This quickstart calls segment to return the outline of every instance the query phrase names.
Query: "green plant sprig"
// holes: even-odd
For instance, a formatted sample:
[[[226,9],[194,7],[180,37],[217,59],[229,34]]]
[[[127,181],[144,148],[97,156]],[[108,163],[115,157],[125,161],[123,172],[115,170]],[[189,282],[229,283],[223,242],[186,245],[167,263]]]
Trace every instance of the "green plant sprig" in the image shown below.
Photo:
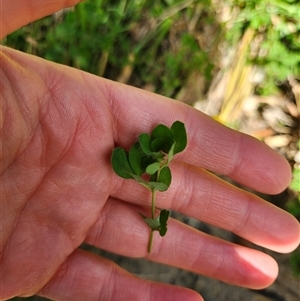
[[[130,149],[128,153],[123,147],[118,147],[113,150],[111,160],[114,172],[119,176],[125,179],[132,179],[151,191],[151,219],[140,213],[145,222],[151,230],[148,245],[148,253],[150,253],[152,244],[154,231],[158,231],[161,236],[165,235],[167,231],[167,223],[170,213],[168,210],[161,210],[158,216],[155,216],[156,208],[156,191],[164,192],[169,188],[172,178],[171,172],[169,164],[176,154],[183,151],[187,144],[187,139],[186,130],[184,124],[179,121],[175,121],[170,128],[162,124],[157,125],[153,130],[151,134],[143,133],[139,135],[138,140]]]

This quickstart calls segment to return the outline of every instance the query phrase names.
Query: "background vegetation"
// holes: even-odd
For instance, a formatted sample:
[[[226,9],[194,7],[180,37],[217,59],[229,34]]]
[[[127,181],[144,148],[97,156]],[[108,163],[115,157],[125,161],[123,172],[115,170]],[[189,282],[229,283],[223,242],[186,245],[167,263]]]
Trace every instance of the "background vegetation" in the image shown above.
[[[194,16],[196,1],[189,0],[183,1],[174,0],[153,2],[148,0],[131,1],[127,0],[116,1],[100,0],[89,0],[73,8],[48,17],[29,25],[9,36],[6,40],[6,44],[59,63],[66,64],[102,76],[116,80],[126,81],[137,86],[142,86],[148,83],[152,84],[155,91],[172,97],[176,89],[183,84],[183,79],[193,70],[199,70],[210,79],[213,65],[206,52],[201,50],[192,32],[186,31],[176,37],[176,45],[170,43],[169,38],[173,31],[173,27],[183,19],[188,20]],[[212,8],[210,1],[201,1],[201,14],[205,14],[206,22],[214,21]]]

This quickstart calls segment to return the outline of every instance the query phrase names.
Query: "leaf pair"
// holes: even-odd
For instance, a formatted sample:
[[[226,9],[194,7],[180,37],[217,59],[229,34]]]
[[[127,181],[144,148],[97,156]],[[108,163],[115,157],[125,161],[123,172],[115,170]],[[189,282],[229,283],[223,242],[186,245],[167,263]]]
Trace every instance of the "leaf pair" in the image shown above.
[[[160,236],[164,236],[166,234],[167,230],[167,221],[169,217],[170,213],[170,211],[166,210],[162,210],[160,211],[160,215],[158,215],[156,219],[152,219],[148,218],[142,214],[140,212],[140,214],[149,227],[153,230],[151,231],[159,231]]]
[[[160,124],[154,128],[151,134],[151,149],[154,151],[162,151],[170,157],[171,155],[172,159],[174,155],[184,150],[187,143],[187,139],[185,127],[183,123],[179,121],[175,121],[170,128],[164,125]]]

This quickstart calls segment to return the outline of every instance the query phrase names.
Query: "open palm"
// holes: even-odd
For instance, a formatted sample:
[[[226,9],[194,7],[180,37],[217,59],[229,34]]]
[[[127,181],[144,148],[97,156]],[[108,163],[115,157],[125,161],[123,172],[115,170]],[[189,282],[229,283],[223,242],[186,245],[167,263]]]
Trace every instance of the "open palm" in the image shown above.
[[[117,144],[127,149],[141,132],[150,132],[159,122],[170,126],[176,119],[186,123],[188,138],[188,148],[171,163],[173,180],[169,190],[157,196],[157,207],[172,209],[231,231],[259,245],[281,252],[288,252],[296,248],[299,242],[299,224],[293,217],[253,195],[228,184],[205,170],[210,170],[226,175],[247,186],[265,193],[277,193],[284,189],[290,178],[289,166],[279,155],[252,138],[226,128],[204,115],[185,105],[157,95],[106,80],[68,67],[55,64],[2,46],[0,56],[1,88],[1,235],[0,296],[2,300],[18,295],[40,294],[56,300],[201,300],[198,294],[186,289],[145,281],[134,277],[107,260],[78,249],[83,242],[127,256],[147,258],[200,273],[242,286],[260,288],[269,285],[277,275],[277,266],[274,260],[265,254],[220,240],[197,231],[174,220],[170,220],[168,234],[162,239],[155,235],[152,253],[147,255],[148,228],[137,212],[148,213],[150,201],[149,193],[133,181],[125,181],[114,174],[110,162],[111,151]],[[41,16],[32,11],[29,21]],[[57,0],[57,7],[51,8],[48,14],[61,6]]]

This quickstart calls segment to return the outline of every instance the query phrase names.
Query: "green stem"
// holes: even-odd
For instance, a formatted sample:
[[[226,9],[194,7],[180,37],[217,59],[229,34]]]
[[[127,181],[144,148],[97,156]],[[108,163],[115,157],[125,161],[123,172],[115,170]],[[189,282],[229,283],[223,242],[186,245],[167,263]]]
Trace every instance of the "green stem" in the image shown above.
[[[148,253],[151,253],[151,250],[153,238],[154,230],[151,229],[150,236],[149,235],[148,249]]]
[[[155,219],[155,206],[156,194],[156,190],[152,190],[151,205],[151,218],[154,219]],[[154,234],[154,230],[152,228],[149,236],[148,249],[148,253],[152,252],[151,251],[152,243]],[[160,174],[160,171],[162,169],[160,169],[157,171],[156,180],[157,182]]]
[[[154,219],[155,219],[155,207],[156,191],[154,190],[152,190],[152,194],[151,207],[152,205],[151,209],[152,207],[151,214],[151,218]]]
[[[155,207],[156,191],[154,190],[152,190],[151,207],[152,211],[151,209],[151,218],[154,219],[155,219]],[[149,235],[148,249],[148,253],[152,252],[151,251],[152,243],[154,234],[154,230],[152,229],[151,228],[150,237]]]

